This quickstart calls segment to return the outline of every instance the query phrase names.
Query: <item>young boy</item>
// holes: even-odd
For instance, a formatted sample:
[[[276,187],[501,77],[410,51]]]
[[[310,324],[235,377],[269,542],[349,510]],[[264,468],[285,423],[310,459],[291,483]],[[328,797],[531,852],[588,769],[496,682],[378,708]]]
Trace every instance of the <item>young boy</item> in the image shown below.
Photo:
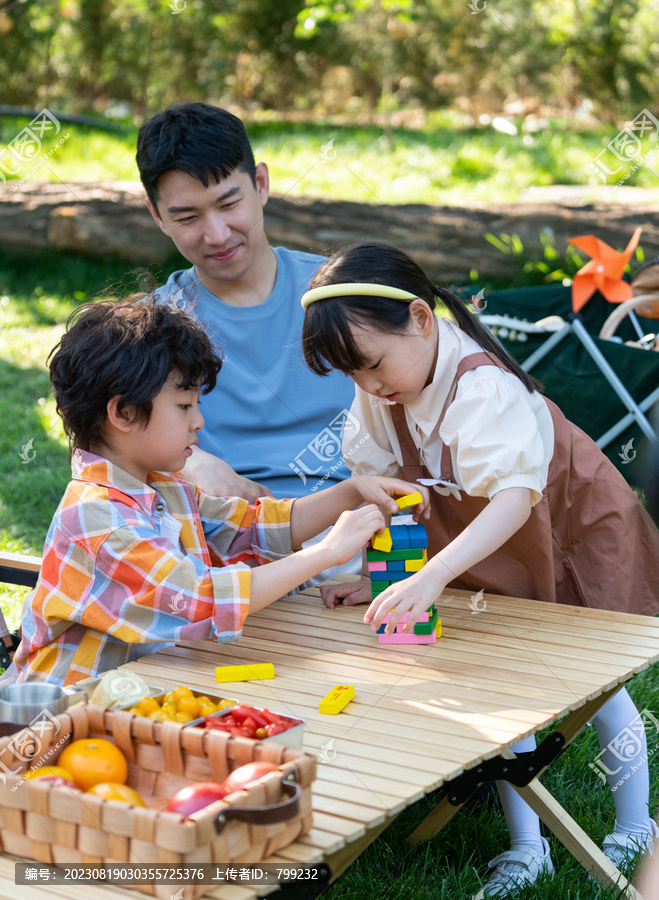
[[[189,456],[204,422],[198,408],[199,394],[213,389],[222,363],[202,327],[179,308],[144,298],[138,301],[92,303],[78,310],[50,360],[50,373],[58,408],[71,443],[73,477],[56,512],[47,536],[39,582],[24,604],[21,642],[8,678],[69,685],[155,651],[174,641],[238,641],[246,614],[265,607],[323,569],[349,560],[385,522],[375,502],[396,511],[393,495],[413,492],[419,488],[402,480],[373,477],[348,480],[319,493],[291,501],[262,497],[252,506],[240,498],[212,498],[177,474]],[[320,543],[291,554],[291,550],[338,519],[337,523]],[[365,499],[372,504],[352,510]]]

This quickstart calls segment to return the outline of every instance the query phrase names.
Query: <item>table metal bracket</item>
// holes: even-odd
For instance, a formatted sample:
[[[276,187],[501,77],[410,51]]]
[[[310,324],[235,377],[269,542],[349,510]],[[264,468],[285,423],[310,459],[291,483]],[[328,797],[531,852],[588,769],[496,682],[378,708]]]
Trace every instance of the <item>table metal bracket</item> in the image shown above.
[[[562,752],[566,743],[565,736],[559,731],[555,731],[541,742],[534,751],[517,753],[515,759],[508,759],[498,756],[485,761],[449,782],[447,796],[449,803],[455,806],[463,805],[482,783],[499,780],[510,782],[518,787],[526,787],[539,773],[553,762]]]

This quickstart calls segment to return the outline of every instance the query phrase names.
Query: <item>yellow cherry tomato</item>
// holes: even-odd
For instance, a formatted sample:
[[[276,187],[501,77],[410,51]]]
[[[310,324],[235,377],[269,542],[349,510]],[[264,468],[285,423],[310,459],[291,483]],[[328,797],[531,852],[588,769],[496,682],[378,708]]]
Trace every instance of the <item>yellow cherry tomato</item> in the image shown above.
[[[191,717],[193,719],[198,717],[200,713],[200,703],[195,697],[182,697],[178,703],[178,712],[183,713],[188,713]]]
[[[175,717],[175,721],[182,724],[185,724],[192,721],[193,717],[189,713],[183,712],[177,712]]]
[[[201,694],[201,695],[197,694],[196,698],[201,704],[201,702],[205,702],[209,703],[212,702],[208,696],[206,695]]]
[[[178,709],[176,704],[172,702],[166,702],[168,703],[163,702],[161,709],[168,713],[177,713]]]
[[[148,716],[149,718],[158,721],[164,721],[167,717],[166,713],[162,709],[158,708],[152,712]]]
[[[86,792],[101,797],[106,800],[115,800],[123,802],[133,806],[145,807],[146,805],[140,795],[133,789],[124,784],[109,782],[103,782],[93,786]]]
[[[166,693],[165,694],[162,700],[162,705],[169,704],[175,704],[176,702],[174,699],[174,692],[173,690]]]
[[[210,701],[206,702],[200,702],[199,707],[199,716],[204,716],[211,715],[217,711],[217,706]]]
[[[183,697],[194,697],[191,689],[184,686],[179,686],[172,692],[174,701],[178,704]]]
[[[45,777],[56,776],[73,782],[74,780],[72,773],[69,769],[56,765],[51,766],[43,766],[35,770],[30,770],[23,775],[22,777],[29,780],[37,779],[41,777]]]
[[[160,708],[158,701],[152,697],[146,697],[141,699],[137,705],[141,712],[145,715],[149,715],[156,710]]]
[[[220,699],[217,703],[217,711],[220,711],[224,709],[235,705],[234,701],[226,699]]]

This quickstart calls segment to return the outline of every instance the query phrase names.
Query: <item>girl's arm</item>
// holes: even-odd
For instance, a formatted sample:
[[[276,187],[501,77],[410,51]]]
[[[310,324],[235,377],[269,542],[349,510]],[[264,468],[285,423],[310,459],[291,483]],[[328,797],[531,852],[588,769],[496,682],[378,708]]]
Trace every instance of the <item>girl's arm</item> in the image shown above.
[[[436,555],[415,575],[387,589],[372,602],[363,619],[377,631],[387,613],[393,610],[393,614],[387,626],[386,633],[393,633],[400,617],[406,612],[410,613],[404,628],[405,633],[411,632],[419,616],[437,599],[448,583],[501,547],[527,520],[531,511],[530,489],[517,487],[505,489],[496,493],[485,508],[461,534]]]
[[[352,475],[349,479],[322,491],[295,500],[291,512],[291,545],[295,547],[323,531],[336,521],[341,513],[357,506],[364,501],[385,507],[393,513],[400,511],[393,497],[420,492],[424,502],[416,508],[416,515],[427,518],[430,512],[428,490],[423,486],[398,479],[375,476],[362,476]]]

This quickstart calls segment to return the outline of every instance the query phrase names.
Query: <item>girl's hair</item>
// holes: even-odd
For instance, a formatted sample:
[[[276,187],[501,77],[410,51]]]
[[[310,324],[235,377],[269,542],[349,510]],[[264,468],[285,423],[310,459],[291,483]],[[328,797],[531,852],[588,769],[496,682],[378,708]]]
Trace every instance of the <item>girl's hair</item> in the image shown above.
[[[107,444],[103,434],[108,402],[114,396],[121,395],[117,410],[131,410],[133,421],[148,423],[152,410],[152,401],[173,373],[181,377],[175,387],[185,389],[199,385],[206,394],[214,388],[222,362],[201,325],[182,310],[171,304],[156,302],[153,296],[138,295],[120,302],[100,301],[84,304],[76,309],[67,322],[67,331],[49,356],[50,375],[57,406],[72,448],[89,450],[94,446]]]
[[[519,379],[531,394],[538,385],[509,355],[455,294],[433,285],[423,270],[405,252],[384,243],[361,242],[349,245],[332,255],[320,268],[311,282],[310,289],[340,283],[363,282],[387,285],[411,292],[435,309],[437,297],[444,304],[460,328],[487,352],[495,357]],[[333,368],[349,374],[364,367],[366,363],[352,335],[351,326],[368,326],[383,333],[404,332],[410,323],[409,302],[385,298],[354,295],[321,300],[310,304],[306,312],[303,330],[303,347],[306,363],[317,375],[327,375]]]

